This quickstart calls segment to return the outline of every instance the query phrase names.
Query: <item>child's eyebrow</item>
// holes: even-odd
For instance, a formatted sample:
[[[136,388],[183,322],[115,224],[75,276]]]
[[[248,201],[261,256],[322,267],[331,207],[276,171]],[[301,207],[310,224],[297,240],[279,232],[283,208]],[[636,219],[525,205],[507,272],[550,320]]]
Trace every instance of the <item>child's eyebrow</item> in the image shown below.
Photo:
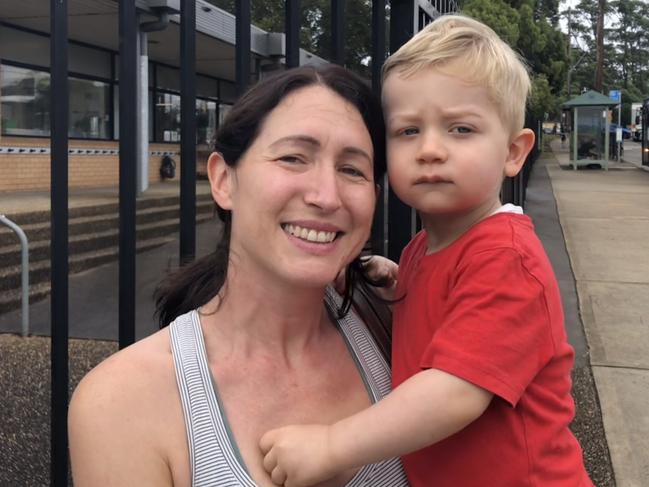
[[[463,105],[461,106],[448,108],[440,110],[440,114],[445,117],[452,117],[471,116],[481,118],[483,119],[486,108],[480,105]]]

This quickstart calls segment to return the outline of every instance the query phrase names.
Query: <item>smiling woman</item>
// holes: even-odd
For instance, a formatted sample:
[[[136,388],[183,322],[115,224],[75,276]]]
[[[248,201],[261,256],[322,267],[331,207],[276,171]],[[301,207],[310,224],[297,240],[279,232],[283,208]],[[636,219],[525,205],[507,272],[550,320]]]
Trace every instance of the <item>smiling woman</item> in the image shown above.
[[[207,167],[213,196],[225,229],[215,253],[186,267],[170,277],[156,292],[162,330],[113,356],[90,373],[75,391],[70,410],[71,453],[75,485],[272,486],[272,479],[263,469],[259,440],[265,431],[287,424],[308,422],[331,423],[365,408],[390,392],[390,369],[365,325],[352,312],[343,315],[350,303],[351,284],[342,298],[328,286],[345,266],[351,283],[353,269],[362,269],[357,259],[370,231],[376,196],[376,180],[385,172],[383,120],[379,103],[365,83],[343,68],[328,66],[319,68],[305,67],[287,71],[254,86],[232,109],[216,137],[216,152],[210,155]],[[320,486],[407,486],[399,460],[393,460],[343,472]]]

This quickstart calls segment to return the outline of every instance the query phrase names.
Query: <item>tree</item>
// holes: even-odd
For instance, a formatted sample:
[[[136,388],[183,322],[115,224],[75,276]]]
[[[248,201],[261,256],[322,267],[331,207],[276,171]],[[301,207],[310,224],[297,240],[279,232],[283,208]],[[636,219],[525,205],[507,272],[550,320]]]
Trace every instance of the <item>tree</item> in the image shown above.
[[[591,54],[597,47],[597,23],[599,19],[600,0],[581,0],[572,11],[571,31],[575,34],[573,41],[573,52],[571,63],[575,68],[573,72],[573,88],[574,92],[583,87],[597,89],[605,94],[612,89],[621,89],[623,122],[629,123],[629,107],[630,103],[639,101],[649,96],[649,58],[645,55],[649,50],[649,41],[646,34],[649,30],[649,4],[644,0],[610,0],[606,2],[603,35],[601,39],[603,43],[601,58],[601,75],[598,72],[597,57]],[[601,76],[601,85],[593,82]]]
[[[371,0],[347,0],[345,7],[345,66],[366,77],[370,78],[371,42],[371,28],[369,22],[371,15]],[[300,10],[302,14],[300,30],[300,47],[326,59],[331,59],[331,0],[301,0]],[[251,4],[252,23],[265,30],[273,32],[284,32],[284,20],[285,4],[284,0],[253,0]],[[234,0],[207,0],[211,3],[222,9],[234,14]]]
[[[558,29],[558,2],[553,0],[467,0],[462,5],[462,12],[487,24],[517,51],[521,54],[526,61],[532,73],[533,89],[530,108],[536,115],[541,116],[547,113],[555,115],[558,111],[557,100],[564,86],[568,65],[565,35]],[[533,93],[538,89],[540,93]]]

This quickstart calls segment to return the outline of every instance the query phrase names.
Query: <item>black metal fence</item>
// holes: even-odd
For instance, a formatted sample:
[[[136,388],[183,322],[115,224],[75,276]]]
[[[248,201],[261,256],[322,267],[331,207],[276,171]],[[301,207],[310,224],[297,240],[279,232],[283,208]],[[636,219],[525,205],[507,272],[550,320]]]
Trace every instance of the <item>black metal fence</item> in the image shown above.
[[[67,428],[68,386],[68,87],[68,17],[67,0],[50,0],[51,64],[52,68],[51,127],[52,162],[51,166],[52,236],[51,268],[52,376],[51,485],[68,486],[68,451]],[[119,218],[119,348],[130,345],[135,339],[135,301],[137,122],[132,109],[137,105],[138,33],[136,4],[133,0],[119,0]],[[181,122],[180,249],[179,262],[187,262],[194,258],[196,243],[196,154],[194,144],[196,128],[195,102],[196,94],[195,56],[196,16],[196,0],[181,0],[181,22],[180,48],[181,70]],[[377,212],[372,238],[374,252],[382,253],[387,241],[388,256],[396,259],[412,234],[412,211],[390,193],[387,209],[382,204]],[[423,8],[420,3],[412,0],[395,0],[391,2],[390,45],[392,52],[437,14],[458,10],[454,0],[435,0]],[[239,95],[250,85],[251,39],[250,0],[236,0],[236,39],[235,62],[236,84]],[[372,85],[375,92],[380,92],[380,70],[385,54],[386,0],[375,0],[372,4],[371,26],[372,32]],[[287,0],[285,14],[286,51],[285,63],[288,68],[299,65],[300,0]],[[332,0],[332,62],[341,63],[344,58],[344,20],[345,0]],[[386,217],[390,224],[385,235]]]
[[[525,123],[525,127],[529,128],[535,131],[536,137],[536,141],[525,162],[521,170],[517,176],[513,178],[506,178],[501,189],[501,198],[503,203],[511,203],[523,207],[526,199],[526,190],[533,165],[538,158],[541,151],[540,146],[542,137],[539,120],[529,115],[527,115]]]

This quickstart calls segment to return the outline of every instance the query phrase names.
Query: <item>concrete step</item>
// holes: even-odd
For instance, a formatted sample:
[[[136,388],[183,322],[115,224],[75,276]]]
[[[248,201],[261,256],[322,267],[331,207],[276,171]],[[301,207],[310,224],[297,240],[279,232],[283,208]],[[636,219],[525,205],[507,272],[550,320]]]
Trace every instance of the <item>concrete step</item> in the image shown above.
[[[68,248],[71,256],[75,256],[117,246],[119,242],[119,228],[114,228],[107,230],[90,234],[85,234],[70,236]],[[0,261],[2,265],[0,269],[0,290],[7,290],[20,286],[21,248],[18,244],[0,247]],[[50,256],[50,244],[49,239],[30,243],[29,253],[30,265],[30,282],[37,283],[49,278]],[[138,243],[142,243],[162,237],[176,238],[179,228],[179,220],[174,218],[136,225],[136,238]],[[206,222],[214,218],[210,213],[201,213],[196,216],[197,223]]]
[[[72,275],[101,265],[116,260],[120,249],[116,246],[70,256],[69,265],[69,273]],[[49,261],[42,261],[30,269],[30,284],[29,288],[30,303],[43,299],[50,294],[50,274]],[[20,308],[22,292],[20,285],[20,275],[18,275],[18,285],[12,288],[0,290],[0,314]],[[136,252],[147,251],[173,241],[174,237],[165,236],[136,243]],[[0,275],[0,286],[6,280]]]
[[[119,213],[119,204],[117,198],[112,202],[69,207],[68,213],[70,220],[77,218]],[[30,212],[26,212],[4,213],[7,217],[16,223],[21,226],[34,223],[46,223],[50,221],[50,211],[34,211]],[[179,207],[179,196],[161,196],[157,197],[142,197],[136,200],[136,211],[145,210],[151,208],[170,206],[175,206]],[[197,203],[213,203],[211,195],[207,193],[196,193],[196,199]]]
[[[119,227],[119,213],[105,213],[99,215],[75,217],[69,219],[68,230],[70,237],[78,235],[96,233]],[[136,216],[136,221],[138,225],[170,219],[179,219],[180,211],[178,205],[167,205],[147,208],[138,210]],[[46,222],[27,223],[21,227],[27,237],[30,247],[38,241],[49,241],[51,237],[50,220]],[[0,229],[0,249],[13,245],[19,245],[19,240],[14,231],[3,225]],[[213,214],[215,204],[210,200],[197,201],[196,217]]]

